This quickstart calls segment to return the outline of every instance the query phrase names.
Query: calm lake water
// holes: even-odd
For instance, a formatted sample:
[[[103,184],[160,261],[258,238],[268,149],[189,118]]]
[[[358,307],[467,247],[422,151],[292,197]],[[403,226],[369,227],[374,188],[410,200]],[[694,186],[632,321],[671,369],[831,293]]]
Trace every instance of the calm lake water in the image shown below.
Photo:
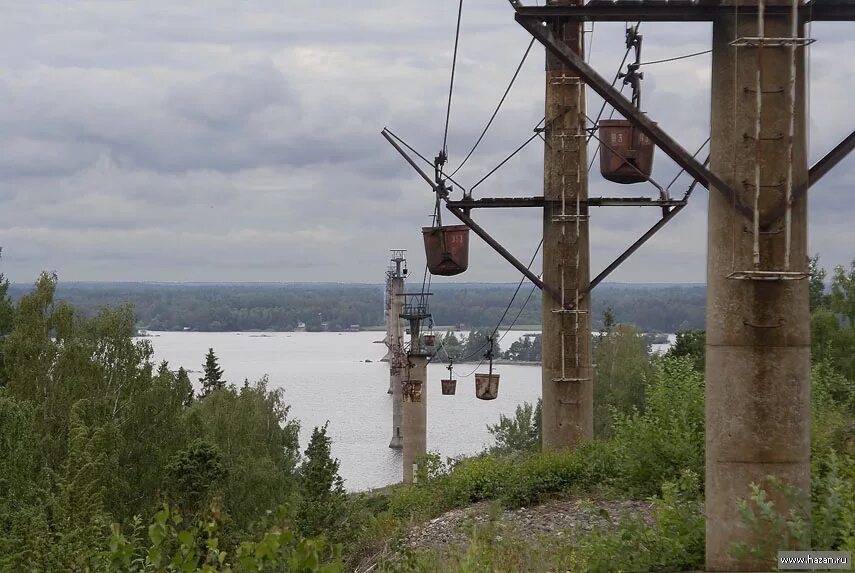
[[[268,374],[271,388],[283,388],[291,417],[301,421],[300,445],[304,450],[313,427],[328,422],[333,455],[340,460],[340,472],[349,491],[360,491],[399,482],[402,478],[401,450],[390,450],[392,397],[387,392],[389,381],[388,364],[380,361],[386,353],[385,345],[374,343],[384,338],[384,332],[328,333],[226,333],[150,332],[157,361],[167,359],[173,369],[183,366],[191,371],[191,380],[197,381],[206,350],[214,348],[227,381],[240,385],[246,377],[252,382]],[[442,396],[439,381],[448,374],[443,365],[433,363],[429,366],[427,447],[444,457],[476,454],[493,442],[486,425],[495,423],[501,414],[512,414],[516,406],[526,401],[534,403],[541,394],[540,366],[496,365],[493,370],[501,374],[499,398],[492,401],[478,400],[474,394],[474,364],[464,364],[455,369],[458,386],[456,396]],[[504,340],[511,341],[526,333],[513,331]],[[669,344],[654,345],[653,352],[666,350]],[[485,364],[478,371],[488,371]]]
[[[384,332],[328,333],[217,333],[150,332],[157,360],[167,359],[173,369],[183,366],[191,371],[191,379],[197,380],[207,348],[214,348],[227,381],[240,385],[246,377],[252,381],[268,374],[271,388],[283,388],[293,416],[301,422],[300,445],[304,450],[313,427],[329,421],[333,455],[340,460],[340,472],[349,491],[359,491],[399,482],[402,478],[401,451],[390,449],[392,396],[386,393],[389,385],[388,364],[380,361],[386,352],[385,345],[373,343],[384,338]],[[501,414],[512,414],[516,406],[524,401],[535,402],[540,395],[540,366],[499,365],[493,369],[501,375],[499,398],[493,401],[477,400],[474,394],[474,376],[468,375],[476,366],[465,364],[455,369],[458,383],[456,396],[441,396],[439,380],[448,373],[442,364],[429,365],[427,446],[429,450],[439,452],[442,457],[476,453],[492,443],[486,424],[496,422]],[[505,340],[514,340],[524,332],[513,332]]]

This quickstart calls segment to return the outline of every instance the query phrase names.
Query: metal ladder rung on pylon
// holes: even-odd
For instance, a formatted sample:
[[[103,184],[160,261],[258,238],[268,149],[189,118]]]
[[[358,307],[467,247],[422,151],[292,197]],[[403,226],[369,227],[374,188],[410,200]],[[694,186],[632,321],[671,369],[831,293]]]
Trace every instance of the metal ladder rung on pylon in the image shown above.
[[[741,37],[729,43],[734,47],[761,47],[766,48],[771,47],[775,48],[796,46],[797,47],[803,47],[814,43],[816,40],[812,38],[800,37],[791,38],[787,37]]]
[[[801,280],[809,277],[809,273],[796,271],[752,270],[747,271],[737,271],[730,273],[727,277],[728,279],[739,280],[764,281],[774,281]]]
[[[813,39],[798,37],[798,0],[793,0],[790,18],[790,37],[771,37],[765,35],[765,0],[759,0],[757,16],[757,36],[740,37],[730,43],[734,48],[747,47],[757,49],[757,67],[754,87],[745,91],[754,94],[755,106],[754,133],[746,136],[746,140],[753,140],[755,153],[755,173],[753,182],[744,182],[745,187],[754,189],[754,203],[752,211],[753,269],[733,271],[726,278],[735,280],[762,281],[778,281],[801,280],[809,276],[805,271],[791,271],[792,231],[792,203],[794,168],[793,150],[795,135],[796,82],[797,78],[796,53],[797,48],[811,44]],[[783,269],[761,269],[760,235],[764,234],[760,229],[760,201],[762,189],[769,188],[785,188],[785,252]],[[788,150],[786,179],[779,184],[763,185],[761,175],[761,145],[763,141],[786,141]],[[788,47],[791,54],[787,89],[764,90],[762,52],[764,48],[777,48]],[[762,126],[763,95],[786,95],[788,131],[780,137],[763,137]]]

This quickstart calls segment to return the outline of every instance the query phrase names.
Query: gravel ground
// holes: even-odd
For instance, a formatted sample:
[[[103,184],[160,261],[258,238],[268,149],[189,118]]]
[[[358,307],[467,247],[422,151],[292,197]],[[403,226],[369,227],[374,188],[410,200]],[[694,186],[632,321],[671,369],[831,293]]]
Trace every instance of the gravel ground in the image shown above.
[[[509,526],[519,534],[533,540],[543,535],[561,536],[588,533],[595,529],[606,529],[612,527],[623,517],[630,514],[641,515],[647,522],[651,520],[651,506],[648,502],[629,500],[582,499],[570,499],[550,502],[534,507],[503,511],[496,515],[496,524]],[[435,548],[450,545],[467,543],[467,534],[474,525],[490,521],[492,506],[488,503],[479,503],[469,507],[453,510],[411,530],[402,540],[402,546],[414,548]]]

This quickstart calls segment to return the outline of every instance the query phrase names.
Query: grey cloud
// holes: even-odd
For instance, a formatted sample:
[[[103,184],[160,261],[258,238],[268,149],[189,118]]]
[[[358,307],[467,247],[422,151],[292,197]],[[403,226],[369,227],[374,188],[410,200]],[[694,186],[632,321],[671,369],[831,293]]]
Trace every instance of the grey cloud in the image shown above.
[[[282,106],[291,107],[296,104],[295,98],[289,92],[284,78],[279,70],[268,61],[226,72],[209,75],[193,81],[179,83],[168,90],[166,97],[166,106],[178,115],[200,124],[222,129],[235,128],[248,121],[252,116],[263,112],[272,106]]]
[[[17,4],[5,11],[0,35],[0,243],[4,248],[3,270],[15,280],[30,280],[42,268],[57,269],[64,278],[82,280],[381,280],[388,247],[408,248],[413,269],[422,263],[420,231],[434,205],[428,188],[378,134],[385,124],[432,159],[442,141],[456,2],[379,1],[342,5],[295,0],[282,7],[259,2],[208,2],[204,7],[157,2],[69,4],[54,2]],[[452,166],[460,161],[482,129],[529,40],[503,2],[473,0],[466,3],[449,141]],[[851,130],[846,121],[855,61],[847,27],[817,24],[811,32],[821,40],[812,49],[812,157],[816,158]],[[688,149],[703,142],[709,129],[709,56],[646,68],[645,108]],[[688,208],[614,276],[617,281],[704,281],[706,192],[699,188]],[[498,119],[458,178],[469,186],[527,138],[543,112],[543,50],[535,47]],[[850,160],[812,191],[811,246],[831,265],[851,258],[853,202],[848,191],[855,167]],[[656,210],[600,209],[592,220],[592,256],[595,273],[656,219]],[[476,191],[477,196],[536,195],[542,191],[542,143],[535,141]],[[522,259],[529,259],[539,240],[540,214],[534,211],[477,214],[478,219]],[[703,49],[709,45],[709,25],[644,25],[646,59],[658,59]],[[623,24],[597,24],[591,62],[608,77],[623,54]],[[473,236],[472,265],[463,280],[517,280],[516,272]],[[619,187],[605,183],[594,169],[590,180],[591,195],[653,195],[651,186]],[[659,152],[654,177],[666,184],[677,172],[676,166]],[[589,115],[599,109],[600,99],[589,94]]]

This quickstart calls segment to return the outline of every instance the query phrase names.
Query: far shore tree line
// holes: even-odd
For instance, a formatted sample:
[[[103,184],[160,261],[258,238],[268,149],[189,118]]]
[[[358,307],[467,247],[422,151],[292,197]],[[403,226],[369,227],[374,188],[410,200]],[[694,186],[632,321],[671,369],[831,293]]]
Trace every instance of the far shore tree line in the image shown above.
[[[346,331],[353,327],[382,329],[384,324],[384,289],[381,285],[337,284],[215,284],[211,285],[140,283],[59,283],[56,298],[67,303],[86,316],[95,316],[103,306],[133,304],[138,329],[158,331],[292,331],[302,327],[309,331]],[[634,324],[646,332],[673,333],[682,328],[704,328],[705,287],[697,285],[645,286],[603,284],[598,287],[593,298],[594,329],[601,329],[603,312],[609,307],[620,322]],[[512,284],[441,283],[432,285],[431,310],[435,324],[467,330],[493,327],[505,311],[516,286]],[[541,296],[518,296],[508,310],[507,317],[516,317],[515,325],[538,329],[541,319]],[[14,302],[30,290],[28,285],[11,284],[9,294]]]

